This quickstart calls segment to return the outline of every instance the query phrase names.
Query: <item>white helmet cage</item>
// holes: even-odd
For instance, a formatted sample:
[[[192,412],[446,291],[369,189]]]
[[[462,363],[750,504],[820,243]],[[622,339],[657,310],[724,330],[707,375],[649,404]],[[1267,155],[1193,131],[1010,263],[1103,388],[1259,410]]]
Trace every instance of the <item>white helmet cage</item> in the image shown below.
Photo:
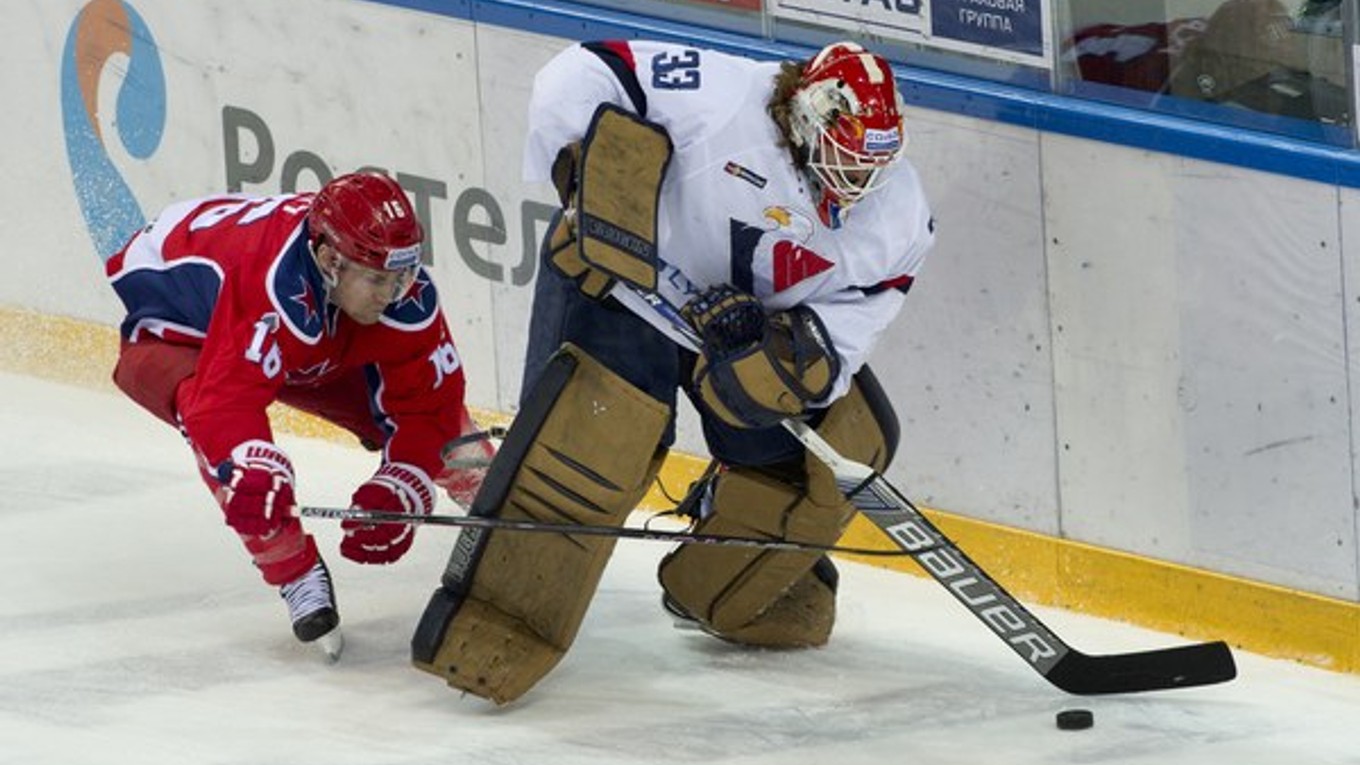
[[[858,125],[861,140],[857,146],[838,139],[836,127],[845,127],[844,118],[856,120],[867,112],[853,86],[844,77],[831,76],[806,83],[794,93],[791,103],[790,141],[803,152],[808,172],[823,191],[833,196],[842,208],[847,208],[882,186],[885,179],[884,171],[899,159],[907,137],[899,124],[891,131]],[[891,88],[896,114],[901,115],[905,105],[892,82],[892,74],[880,66],[879,60],[853,43],[840,43],[823,49],[806,69],[814,72],[832,52],[844,58],[848,52],[857,60],[856,78],[881,93],[883,88]]]

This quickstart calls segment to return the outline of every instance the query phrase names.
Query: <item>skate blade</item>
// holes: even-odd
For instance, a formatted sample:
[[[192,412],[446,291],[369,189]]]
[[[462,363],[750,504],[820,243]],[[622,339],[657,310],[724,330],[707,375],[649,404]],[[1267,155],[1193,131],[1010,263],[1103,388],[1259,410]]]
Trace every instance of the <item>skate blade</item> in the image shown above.
[[[327,664],[334,664],[339,660],[344,648],[344,640],[341,628],[337,627],[326,634],[313,641],[322,652]]]

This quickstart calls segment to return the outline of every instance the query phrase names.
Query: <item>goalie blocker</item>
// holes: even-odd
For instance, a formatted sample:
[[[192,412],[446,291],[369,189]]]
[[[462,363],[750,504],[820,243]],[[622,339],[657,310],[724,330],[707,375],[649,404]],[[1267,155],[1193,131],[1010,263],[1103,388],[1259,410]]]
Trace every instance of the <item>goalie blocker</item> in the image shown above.
[[[439,586],[426,607],[411,643],[414,666],[444,679],[451,686],[501,704],[517,699],[551,670],[573,642],[616,540],[604,537],[516,533],[469,527],[461,532]],[[657,447],[670,416],[670,410],[572,345],[566,343],[550,361],[509,430],[470,513],[485,517],[614,527],[621,526],[653,480],[666,451]]]
[[[583,141],[563,148],[553,164],[552,178],[566,212],[550,236],[549,263],[576,282],[581,291],[597,300],[604,299],[617,279],[645,290],[655,289],[657,282],[657,221],[660,190],[674,150],[665,129],[607,102],[598,106]]]

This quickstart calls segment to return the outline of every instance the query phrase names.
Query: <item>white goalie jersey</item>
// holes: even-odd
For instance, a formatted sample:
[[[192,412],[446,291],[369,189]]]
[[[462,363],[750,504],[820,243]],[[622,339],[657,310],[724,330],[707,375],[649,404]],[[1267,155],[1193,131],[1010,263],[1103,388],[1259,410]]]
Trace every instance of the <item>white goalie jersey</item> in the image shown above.
[[[841,396],[904,301],[905,295],[934,241],[931,214],[915,169],[904,159],[888,169],[884,187],[858,203],[838,225],[828,226],[819,219],[807,178],[795,166],[767,106],[779,66],[692,47],[658,42],[615,41],[575,45],[558,54],[535,78],[524,159],[525,181],[546,182],[559,149],[583,137],[599,104],[611,102],[667,129],[675,151],[661,189],[657,241],[659,257],[677,268],[699,288],[727,283],[755,296],[772,312],[802,305],[818,313],[842,361],[841,374],[827,400]]]

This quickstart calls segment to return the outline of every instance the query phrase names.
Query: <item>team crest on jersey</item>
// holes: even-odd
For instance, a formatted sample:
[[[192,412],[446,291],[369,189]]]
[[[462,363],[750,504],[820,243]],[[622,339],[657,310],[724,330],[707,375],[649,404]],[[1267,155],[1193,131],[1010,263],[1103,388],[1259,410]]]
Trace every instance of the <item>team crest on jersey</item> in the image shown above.
[[[304,278],[298,278],[297,292],[290,297],[291,301],[301,307],[302,325],[307,326],[319,320],[319,303],[317,295],[311,284]]]
[[[805,280],[830,269],[834,264],[811,250],[788,240],[781,240],[774,243],[772,250],[772,277],[774,292],[779,293]]]
[[[731,161],[725,163],[724,169],[728,174],[741,179],[759,188],[764,188],[768,182],[766,178],[743,166]]]
[[[325,329],[327,308],[319,274],[303,240],[300,236],[293,240],[272,265],[268,277],[269,298],[293,334],[310,345],[317,343]]]
[[[815,229],[811,218],[785,206],[772,206],[764,209],[764,225],[758,227],[732,220],[733,273],[735,286],[758,295],[778,294],[834,268],[835,263],[807,245]]]
[[[786,206],[768,206],[762,211],[769,230],[792,237],[800,242],[806,242],[811,236],[815,228],[812,219],[806,215]]]
[[[432,320],[437,312],[438,302],[436,291],[427,271],[423,268],[418,268],[414,279],[403,296],[388,307],[382,317],[383,324],[411,330],[422,328]]]

